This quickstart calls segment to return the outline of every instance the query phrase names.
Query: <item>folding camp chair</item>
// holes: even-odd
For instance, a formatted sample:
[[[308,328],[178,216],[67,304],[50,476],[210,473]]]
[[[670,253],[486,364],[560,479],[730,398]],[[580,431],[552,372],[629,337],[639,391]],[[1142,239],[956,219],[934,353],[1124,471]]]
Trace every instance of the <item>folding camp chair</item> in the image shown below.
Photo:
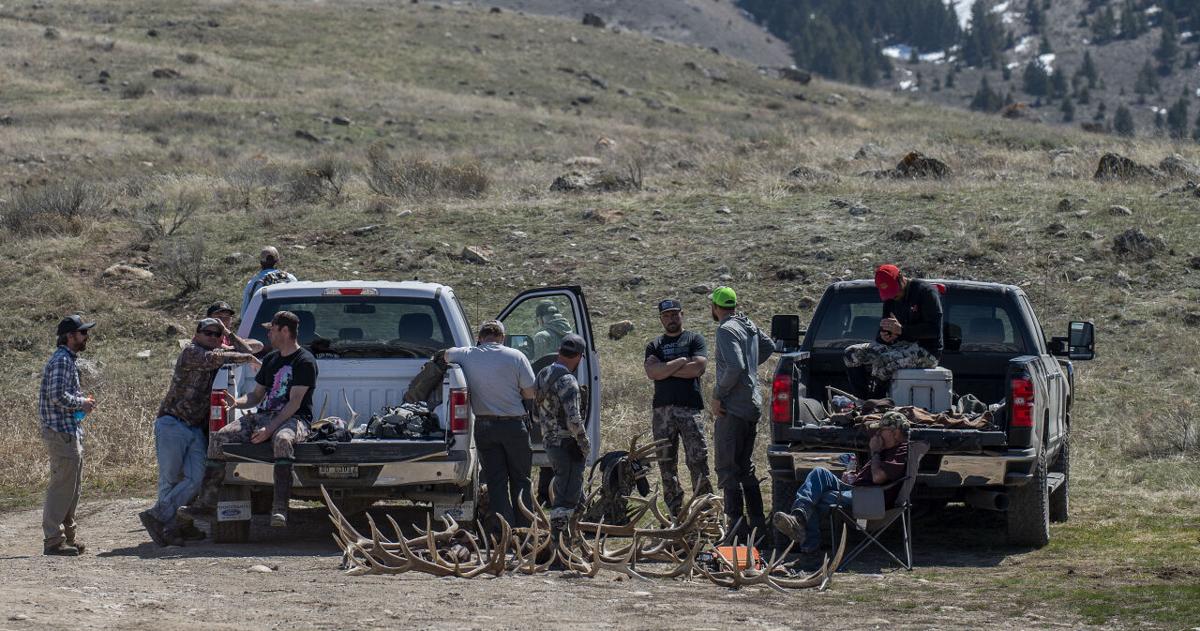
[[[847,508],[836,506],[830,510],[831,532],[836,539],[838,530],[834,527],[837,520],[841,520],[864,537],[856,546],[846,553],[838,570],[844,569],[851,561],[872,544],[880,549],[907,570],[912,570],[912,525],[910,496],[915,484],[921,458],[929,451],[929,443],[910,440],[909,444],[905,477],[881,486],[856,486],[851,489],[851,506]],[[904,549],[904,560],[900,559],[878,539],[897,521],[901,523]],[[901,485],[894,506],[889,509],[885,507],[885,491],[897,485]],[[834,548],[839,544],[835,539]]]

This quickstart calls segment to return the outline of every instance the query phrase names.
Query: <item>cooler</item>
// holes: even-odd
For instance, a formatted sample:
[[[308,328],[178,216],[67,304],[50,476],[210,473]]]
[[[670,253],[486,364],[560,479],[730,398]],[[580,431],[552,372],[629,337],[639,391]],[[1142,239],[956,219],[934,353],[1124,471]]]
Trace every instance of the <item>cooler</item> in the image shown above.
[[[949,411],[952,404],[952,384],[953,376],[951,370],[941,367],[929,369],[901,369],[896,371],[891,382],[889,396],[897,406],[911,405],[937,413]]]

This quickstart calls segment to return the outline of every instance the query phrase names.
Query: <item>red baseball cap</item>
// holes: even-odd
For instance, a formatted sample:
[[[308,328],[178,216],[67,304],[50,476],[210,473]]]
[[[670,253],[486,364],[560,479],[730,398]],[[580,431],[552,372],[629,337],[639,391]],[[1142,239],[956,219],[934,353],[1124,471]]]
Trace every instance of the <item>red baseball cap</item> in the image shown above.
[[[896,297],[900,292],[900,271],[897,266],[890,264],[879,265],[875,273],[875,284],[880,296],[881,300],[886,301]]]

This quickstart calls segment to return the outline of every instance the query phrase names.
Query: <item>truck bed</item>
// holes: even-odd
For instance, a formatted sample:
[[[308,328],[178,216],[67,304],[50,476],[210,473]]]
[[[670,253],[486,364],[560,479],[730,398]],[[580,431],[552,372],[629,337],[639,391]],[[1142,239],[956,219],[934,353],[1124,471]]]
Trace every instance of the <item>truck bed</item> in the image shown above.
[[[928,442],[931,453],[981,453],[991,450],[1007,448],[1007,436],[1003,430],[982,430],[916,426],[911,429],[910,440]],[[865,451],[869,448],[867,432],[861,427],[848,428],[834,425],[810,425],[799,426],[775,426],[774,443],[789,443],[795,448],[810,449],[827,448],[842,449],[848,451]]]

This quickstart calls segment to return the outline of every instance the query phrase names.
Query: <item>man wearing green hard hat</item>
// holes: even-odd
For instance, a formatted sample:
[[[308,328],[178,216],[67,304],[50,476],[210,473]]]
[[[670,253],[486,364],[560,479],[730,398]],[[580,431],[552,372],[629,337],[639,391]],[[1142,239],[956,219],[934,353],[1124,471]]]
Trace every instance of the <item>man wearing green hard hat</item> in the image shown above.
[[[773,340],[744,314],[737,312],[738,298],[733,288],[722,286],[713,291],[710,297],[712,318],[718,323],[715,346],[716,382],[713,393],[712,408],[714,419],[714,454],[718,484],[724,495],[725,511],[731,525],[731,536],[745,535],[755,528],[760,537],[767,535],[763,500],[752,457],[759,419],[761,415],[762,398],[758,388],[757,367],[767,359],[774,350]]]

